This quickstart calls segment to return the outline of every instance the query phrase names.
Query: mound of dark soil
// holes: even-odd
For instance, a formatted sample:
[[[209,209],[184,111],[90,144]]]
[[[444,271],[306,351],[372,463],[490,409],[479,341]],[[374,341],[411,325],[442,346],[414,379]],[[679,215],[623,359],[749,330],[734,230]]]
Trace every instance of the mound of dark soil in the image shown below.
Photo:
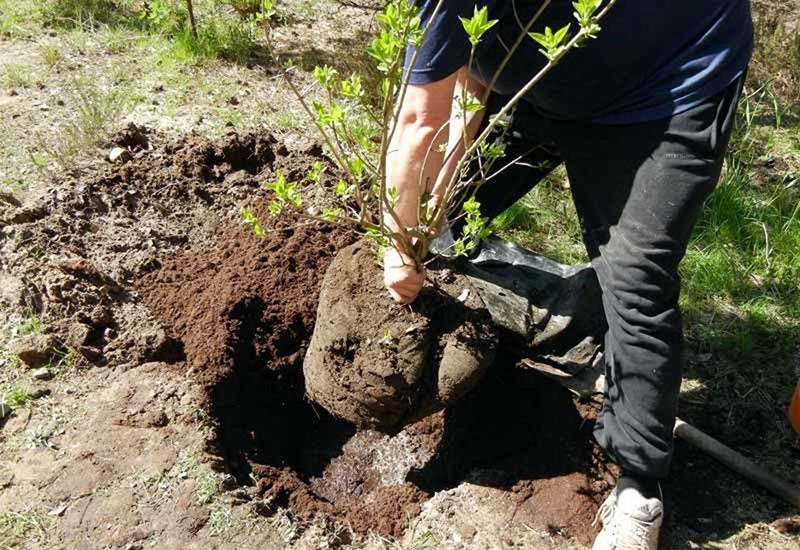
[[[419,503],[429,496],[411,483],[383,484],[375,477],[365,488],[363,477],[371,458],[361,454],[360,444],[348,464],[335,467],[331,461],[342,452],[343,445],[361,437],[352,426],[310,406],[305,399],[301,363],[312,334],[322,276],[337,251],[353,240],[355,235],[317,225],[282,229],[273,228],[264,239],[238,227],[229,229],[211,249],[176,256],[155,273],[143,278],[138,285],[150,309],[158,314],[173,335],[183,342],[187,362],[197,380],[207,388],[209,411],[219,426],[210,450],[224,458],[224,464],[243,484],[259,478],[259,489],[273,507],[288,507],[299,519],[308,520],[320,513],[346,521],[361,531],[376,530],[387,535],[401,535],[409,517],[419,513]]]
[[[323,275],[340,247],[354,238],[323,226],[312,225],[291,229],[274,229],[261,239],[239,228],[229,229],[213,247],[176,256],[158,271],[142,279],[138,286],[148,305],[160,315],[172,336],[182,342],[195,379],[206,387],[209,413],[218,425],[209,450],[223,459],[222,465],[244,485],[256,478],[264,514],[285,506],[297,519],[308,520],[320,514],[347,522],[357,532],[375,531],[387,536],[399,536],[433,493],[458,486],[463,480],[499,487],[515,494],[520,519],[529,524],[588,540],[592,532],[590,523],[606,484],[602,476],[605,465],[592,457],[590,423],[585,423],[566,393],[532,374],[517,372],[514,355],[505,354],[464,402],[409,426],[393,436],[370,430],[360,430],[306,401],[302,360],[311,339]],[[374,261],[365,249],[351,247],[359,261]],[[383,297],[379,274],[369,273],[371,286]],[[458,277],[441,274],[452,291],[458,287]],[[405,312],[416,322],[431,320],[419,312]],[[466,300],[459,306],[479,308],[481,302]],[[407,325],[392,326],[392,331],[404,335]],[[506,336],[505,349],[519,344]],[[380,336],[385,325],[372,319]]]
[[[262,186],[279,168],[294,178],[312,162],[309,155],[291,153],[268,133],[239,134],[232,130],[218,141],[192,135],[151,147],[149,142],[164,138],[144,128],[131,126],[111,140],[132,150],[132,160],[122,165],[107,166],[54,184],[34,203],[24,204],[11,194],[0,200],[0,274],[4,288],[20,290],[0,295],[0,326],[13,321],[7,317],[14,309],[36,315],[64,344],[79,351],[88,360],[97,364],[120,364],[131,366],[150,360],[177,361],[183,357],[179,344],[169,339],[140,304],[131,286],[135,279],[159,267],[162,260],[179,251],[212,243],[223,227],[239,216],[242,207],[268,194]]]
[[[327,270],[321,291],[316,326],[304,364],[306,390],[310,398],[334,414],[364,428],[375,428],[393,432],[456,401],[475,385],[495,357],[497,335],[482,301],[465,276],[447,269],[431,270],[429,276],[436,285],[424,287],[418,299],[408,306],[394,304],[383,287],[382,272],[368,243],[361,241],[342,250]]]
[[[585,527],[605,486],[601,476],[604,466],[593,459],[589,428],[566,393],[535,376],[515,369],[513,356],[502,355],[468,396],[453,407],[409,426],[393,437],[372,430],[359,430],[306,401],[302,361],[313,331],[322,276],[338,250],[354,237],[321,226],[271,227],[267,237],[258,239],[239,226],[241,208],[270,198],[263,186],[279,170],[300,181],[304,170],[320,158],[318,149],[289,152],[267,134],[230,134],[216,141],[192,136],[164,143],[160,135],[143,132],[154,147],[144,147],[136,135],[122,135],[119,142],[132,150],[132,160],[55,185],[30,205],[12,196],[0,196],[0,324],[18,323],[20,312],[34,311],[52,334],[96,364],[123,370],[154,360],[171,362],[171,369],[184,369],[206,395],[206,412],[217,426],[208,449],[243,486],[257,480],[260,509],[267,514],[284,505],[300,521],[321,515],[350,524],[356,531],[398,536],[420,512],[422,503],[438,492],[462,486],[464,481],[501,488],[514,498],[513,520],[587,539],[590,533]],[[501,349],[517,344],[504,340]]]

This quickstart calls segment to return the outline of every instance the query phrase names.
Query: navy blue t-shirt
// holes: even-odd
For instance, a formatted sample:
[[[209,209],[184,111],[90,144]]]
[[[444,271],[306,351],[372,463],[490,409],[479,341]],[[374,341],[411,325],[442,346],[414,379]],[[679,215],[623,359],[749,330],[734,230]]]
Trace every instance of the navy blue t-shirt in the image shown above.
[[[690,108],[725,88],[745,71],[752,50],[753,34],[749,0],[618,0],[599,24],[603,28],[596,39],[586,41],[582,47],[568,52],[525,98],[543,115],[557,119],[584,120],[608,124],[644,122],[668,117]],[[476,1],[445,0],[435,18],[411,70],[410,83],[425,84],[441,80],[469,62],[470,45],[458,16],[471,16]],[[472,73],[486,85],[529,18],[541,7],[541,0],[478,0],[478,6],[488,6],[490,19],[500,20],[484,37],[476,52]],[[497,81],[495,92],[511,95],[521,89],[546,63],[537,43],[526,37]],[[542,32],[546,24],[555,30],[570,22],[573,34],[578,30],[570,0],[553,0],[533,27],[533,31]],[[427,24],[437,0],[422,0],[423,25]]]

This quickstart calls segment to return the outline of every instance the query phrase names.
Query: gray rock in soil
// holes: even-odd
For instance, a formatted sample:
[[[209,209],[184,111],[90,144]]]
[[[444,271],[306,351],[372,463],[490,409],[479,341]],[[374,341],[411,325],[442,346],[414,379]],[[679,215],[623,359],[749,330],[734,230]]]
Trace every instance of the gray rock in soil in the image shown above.
[[[29,394],[32,399],[39,399],[48,396],[52,393],[52,389],[43,384],[37,383],[30,390]]]
[[[107,157],[110,163],[119,163],[121,164],[127,162],[132,159],[132,155],[127,149],[120,147],[113,147],[108,153]]]
[[[34,369],[44,366],[51,361],[57,352],[59,347],[58,342],[55,337],[49,334],[31,334],[22,337],[15,341],[10,347],[10,351],[18,356],[21,362],[29,368]]]
[[[77,348],[86,344],[91,332],[91,327],[85,323],[75,322],[68,326],[65,338],[66,342],[70,347]]]
[[[42,367],[34,370],[31,374],[32,378],[39,380],[45,381],[50,380],[55,376],[51,370],[46,367]]]

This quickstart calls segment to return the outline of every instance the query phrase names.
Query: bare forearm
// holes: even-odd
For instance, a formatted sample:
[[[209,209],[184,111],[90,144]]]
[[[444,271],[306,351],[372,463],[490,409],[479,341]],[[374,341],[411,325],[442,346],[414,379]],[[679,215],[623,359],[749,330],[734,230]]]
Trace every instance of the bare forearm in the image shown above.
[[[450,181],[460,158],[463,154],[467,145],[471,143],[476,134],[484,115],[484,109],[478,111],[466,113],[466,117],[462,116],[452,116],[451,120],[447,151],[443,159],[443,164],[437,176],[433,191],[437,203],[441,200],[446,191],[445,187]],[[480,83],[470,77],[466,70],[462,69],[458,74],[453,100],[453,113],[460,113],[459,103],[464,93],[478,99],[484,96],[485,89]]]
[[[450,105],[456,78],[455,74],[441,81],[423,86],[409,86],[403,105],[401,105],[397,123],[386,159],[387,173],[387,188],[397,190],[397,201],[394,206],[394,211],[400,222],[401,228],[392,216],[384,215],[384,222],[396,232],[419,225],[419,206],[423,193],[431,190],[441,171],[444,157],[443,152],[448,140],[448,121],[450,117]]]
[[[448,131],[446,127],[437,128],[412,121],[399,124],[395,134],[396,138],[387,155],[387,178],[388,186],[397,189],[398,196],[394,209],[404,228],[397,228],[395,220],[388,216],[385,222],[395,230],[418,226],[419,222],[419,206],[423,193],[431,190],[441,170],[444,157],[441,151],[442,145],[447,143]]]

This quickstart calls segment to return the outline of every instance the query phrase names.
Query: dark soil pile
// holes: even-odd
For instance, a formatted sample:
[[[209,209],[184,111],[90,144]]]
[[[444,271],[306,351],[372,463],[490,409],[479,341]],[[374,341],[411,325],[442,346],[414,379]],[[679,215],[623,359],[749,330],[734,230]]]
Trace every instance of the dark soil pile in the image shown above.
[[[306,401],[302,361],[311,338],[323,274],[339,248],[354,238],[322,226],[307,226],[291,230],[275,230],[260,239],[239,228],[229,229],[213,247],[177,256],[138,284],[146,302],[162,318],[171,335],[183,343],[187,362],[197,380],[207,388],[209,410],[218,426],[209,450],[223,459],[222,465],[244,485],[257,478],[265,514],[285,506],[301,521],[320,515],[345,521],[357,532],[375,531],[388,536],[400,536],[425,500],[438,491],[454,487],[464,480],[508,489],[515,494],[519,514],[528,524],[588,540],[593,532],[590,525],[601,494],[609,487],[603,477],[604,465],[593,458],[589,423],[585,423],[566,392],[534,375],[517,371],[513,354],[504,354],[491,373],[463,403],[411,425],[395,436],[368,430],[361,431]],[[505,348],[519,345],[506,337]]]
[[[224,458],[224,465],[243,483],[250,483],[253,475],[259,480],[259,487],[273,507],[288,507],[299,519],[308,520],[320,513],[345,520],[359,531],[376,530],[387,535],[401,535],[409,517],[419,513],[419,503],[429,496],[411,483],[384,485],[379,478],[359,479],[368,468],[369,456],[361,455],[360,445],[348,464],[336,466],[331,462],[355,435],[354,427],[310,406],[305,400],[301,363],[312,333],[322,275],[338,249],[351,242],[355,235],[316,225],[289,229],[272,229],[264,239],[238,227],[229,229],[214,247],[177,256],[157,272],[142,279],[138,285],[147,304],[183,344],[187,363],[200,383],[207,387],[209,411],[218,424],[217,437],[210,450]]]
[[[435,285],[425,287],[413,304],[403,307],[392,302],[383,286],[382,271],[369,244],[362,241],[343,249],[327,270],[321,289],[316,326],[304,364],[306,390],[310,398],[334,414],[361,427],[396,432],[405,425],[454,403],[476,384],[495,357],[497,335],[482,301],[465,276],[449,269],[430,270],[428,275]]]
[[[179,361],[183,356],[179,343],[168,337],[141,305],[131,284],[142,275],[160,267],[161,260],[181,250],[211,244],[224,226],[240,216],[240,209],[268,193],[260,186],[280,168],[295,178],[312,162],[308,153],[290,153],[268,133],[237,134],[234,130],[217,142],[193,135],[153,148],[148,140],[160,138],[146,129],[131,126],[111,141],[130,150],[132,160],[53,185],[36,203],[24,205],[11,195],[0,201],[0,276],[4,277],[3,287],[10,290],[0,298],[0,325],[10,321],[5,314],[16,309],[37,315],[58,338],[93,363],[133,366],[148,360]]]
[[[266,239],[253,237],[239,225],[241,207],[262,204],[270,195],[262,186],[280,170],[296,181],[319,156],[319,150],[288,151],[267,134],[230,134],[216,141],[193,136],[159,145],[159,135],[131,129],[115,143],[131,150],[131,160],[52,186],[40,199],[28,205],[9,194],[0,197],[0,324],[19,323],[19,312],[35,312],[50,334],[94,363],[124,370],[155,359],[185,370],[206,393],[207,412],[217,426],[208,449],[243,486],[257,480],[264,514],[284,505],[299,520],[321,515],[348,522],[356,531],[400,535],[428,497],[466,482],[502,488],[514,497],[514,521],[587,540],[592,531],[587,527],[605,485],[604,465],[593,458],[589,427],[567,394],[533,374],[514,369],[515,357],[504,353],[467,397],[444,413],[438,413],[409,426],[395,436],[355,428],[306,401],[301,363],[313,330],[322,275],[338,249],[354,237],[319,226],[272,228]],[[513,349],[518,343],[505,339],[499,349]]]

